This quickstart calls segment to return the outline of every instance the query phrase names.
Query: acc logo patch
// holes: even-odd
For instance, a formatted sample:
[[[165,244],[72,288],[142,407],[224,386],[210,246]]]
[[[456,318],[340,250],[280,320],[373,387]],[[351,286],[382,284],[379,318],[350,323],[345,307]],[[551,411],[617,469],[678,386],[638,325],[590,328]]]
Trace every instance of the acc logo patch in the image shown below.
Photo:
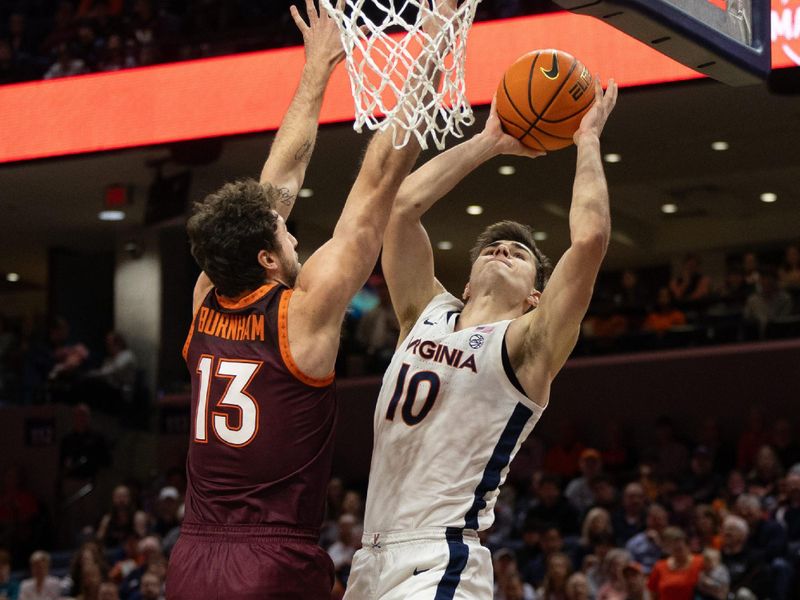
[[[485,337],[479,334],[473,334],[469,339],[469,344],[470,348],[474,349],[478,349],[483,345]]]

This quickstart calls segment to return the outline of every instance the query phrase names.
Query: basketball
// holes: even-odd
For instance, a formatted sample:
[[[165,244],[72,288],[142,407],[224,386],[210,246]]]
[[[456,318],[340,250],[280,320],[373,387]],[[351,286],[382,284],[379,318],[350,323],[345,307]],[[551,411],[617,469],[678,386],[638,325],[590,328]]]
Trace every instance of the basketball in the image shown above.
[[[525,146],[537,150],[551,151],[565,148],[573,143],[573,136],[586,112],[591,108],[595,97],[594,79],[590,72],[579,60],[567,53],[559,50],[548,49],[534,51],[523,56],[506,71],[497,91],[497,113],[504,130],[521,141]]]

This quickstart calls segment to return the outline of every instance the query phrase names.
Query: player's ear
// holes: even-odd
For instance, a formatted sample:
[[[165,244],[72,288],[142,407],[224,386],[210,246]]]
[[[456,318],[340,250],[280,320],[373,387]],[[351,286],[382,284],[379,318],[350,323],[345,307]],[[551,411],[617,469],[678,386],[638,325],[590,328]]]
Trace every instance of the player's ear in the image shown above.
[[[541,292],[537,291],[538,290],[533,290],[531,294],[526,298],[526,302],[530,307],[534,309],[538,307],[540,300],[541,296]]]
[[[465,302],[469,300],[470,296],[470,288],[469,281],[465,286],[465,288],[462,295],[462,298]]]
[[[273,274],[276,274],[280,267],[277,255],[275,253],[264,250],[260,250],[257,256],[257,259],[259,263],[268,273],[271,278]]]

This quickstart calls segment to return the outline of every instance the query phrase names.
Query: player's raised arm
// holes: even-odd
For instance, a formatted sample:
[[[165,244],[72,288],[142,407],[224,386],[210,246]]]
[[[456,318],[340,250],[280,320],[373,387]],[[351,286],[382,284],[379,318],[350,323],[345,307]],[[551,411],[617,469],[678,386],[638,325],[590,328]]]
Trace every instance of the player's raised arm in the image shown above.
[[[596,101],[591,110],[587,113],[574,137],[577,148],[577,163],[569,218],[571,244],[557,264],[535,310],[516,320],[508,332],[508,350],[511,361],[523,385],[543,376],[553,378],[564,364],[576,343],[581,323],[590,302],[597,274],[606,252],[610,236],[610,219],[608,190],[602,164],[599,136],[617,100],[617,84],[611,79],[604,95],[598,78],[596,82]]]
[[[434,204],[448,193],[465,177],[484,162],[500,154],[527,156],[534,158],[545,154],[525,147],[519,141],[503,132],[493,103],[485,128],[481,133],[435,157],[406,178],[399,190],[384,237],[382,264],[392,300],[401,326],[400,340],[403,339],[429,301],[444,289],[435,278],[433,253],[429,239],[420,219]]]
[[[260,180],[267,190],[276,210],[284,219],[288,218],[303,182],[305,175],[317,138],[318,122],[325,90],[334,68],[345,56],[337,25],[324,10],[318,10],[313,0],[306,0],[307,24],[295,6],[289,7],[292,17],[303,36],[306,60],[299,85],[278,131],[261,174]]]

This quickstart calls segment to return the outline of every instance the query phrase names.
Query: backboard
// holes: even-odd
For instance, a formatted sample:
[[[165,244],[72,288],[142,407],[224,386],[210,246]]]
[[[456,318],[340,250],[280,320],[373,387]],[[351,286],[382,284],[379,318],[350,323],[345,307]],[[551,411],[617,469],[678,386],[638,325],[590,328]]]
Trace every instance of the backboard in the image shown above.
[[[615,27],[681,63],[712,78],[730,85],[745,85],[760,82],[766,78],[771,68],[770,2],[762,0],[553,0],[562,7],[576,13],[594,16]]]

